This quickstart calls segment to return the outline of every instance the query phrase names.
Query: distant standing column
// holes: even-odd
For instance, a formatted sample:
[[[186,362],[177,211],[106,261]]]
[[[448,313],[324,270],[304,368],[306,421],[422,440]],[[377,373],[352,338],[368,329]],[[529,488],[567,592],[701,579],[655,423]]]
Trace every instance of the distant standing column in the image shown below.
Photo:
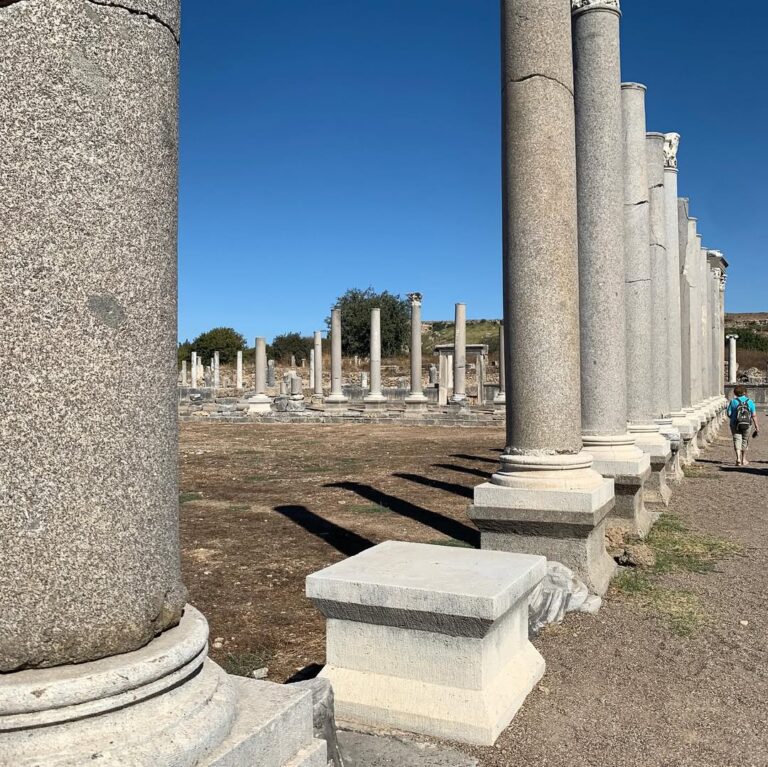
[[[644,504],[643,487],[651,472],[649,456],[636,446],[634,436],[628,433],[626,359],[627,340],[624,259],[624,199],[620,56],[620,11],[617,3],[584,4],[576,2],[573,11],[578,199],[582,434],[585,449],[594,457],[593,468],[605,477],[615,479],[616,504],[609,524],[627,529],[636,535],[649,531],[653,521]]]
[[[505,343],[504,326],[503,322],[499,329],[499,390],[494,399],[494,404],[500,406],[506,404],[506,394],[505,390],[506,382],[506,354]]]
[[[323,371],[322,348],[322,335],[320,331],[314,331],[314,374],[313,379],[314,395],[321,398],[323,394]]]
[[[423,297],[421,293],[415,292],[408,294],[411,310],[411,337],[410,348],[411,370],[410,392],[405,401],[406,414],[424,412],[427,408],[428,398],[423,394],[422,373],[422,328],[421,309]]]
[[[460,406],[465,405],[467,400],[466,391],[466,305],[458,302],[455,306],[454,360],[453,364],[454,376],[454,389],[450,400],[451,404]]]
[[[187,361],[182,359],[181,368],[181,384],[183,387],[187,387]]]
[[[248,398],[249,412],[254,413],[263,413],[271,410],[271,400],[266,394],[267,373],[266,340],[264,337],[257,337],[255,347],[255,390],[254,395]]]
[[[735,384],[737,381],[738,366],[737,361],[737,341],[740,337],[737,335],[728,335],[727,338],[728,339],[729,357],[728,373],[729,383]]]
[[[370,393],[364,399],[366,409],[381,409],[385,407],[387,401],[382,392],[381,358],[380,308],[372,308],[371,313],[370,340]]]
[[[243,387],[243,355],[242,350],[237,350],[236,367],[236,388],[241,391]]]
[[[507,370],[506,447],[492,480],[476,487],[469,514],[481,531],[481,547],[544,555],[575,570],[594,592],[603,594],[616,567],[604,548],[605,518],[614,505],[613,483],[592,470],[592,457],[583,451],[581,431],[576,165],[570,4],[561,0],[502,0],[503,231],[504,319],[508,357],[516,362]],[[542,412],[553,416],[543,421]]]
[[[624,133],[624,236],[627,346],[626,353],[627,396],[629,431],[635,437],[637,446],[650,456],[652,472],[644,487],[644,501],[668,503],[671,494],[666,482],[666,465],[671,456],[670,442],[660,433],[653,397],[653,319],[651,254],[649,244],[650,223],[648,169],[646,154],[646,141],[645,86],[635,83],[624,83],[621,90]]]
[[[196,352],[192,351],[191,354],[191,388],[197,388],[198,380],[198,360]]]
[[[328,409],[344,409],[348,402],[348,398],[343,395],[342,386],[342,348],[341,325],[341,313],[339,309],[333,309],[331,315],[331,394],[324,400]]]
[[[213,384],[214,388],[220,388],[220,352],[215,350],[213,360]]]

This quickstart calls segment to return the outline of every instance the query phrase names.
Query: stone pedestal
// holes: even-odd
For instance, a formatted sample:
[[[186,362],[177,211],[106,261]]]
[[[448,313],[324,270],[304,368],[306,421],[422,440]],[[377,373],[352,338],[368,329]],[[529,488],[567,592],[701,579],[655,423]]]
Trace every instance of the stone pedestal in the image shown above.
[[[348,405],[348,398],[342,393],[342,349],[341,326],[341,313],[339,309],[333,309],[331,315],[331,391],[324,401],[326,410],[346,410]]]
[[[591,456],[583,451],[581,414],[575,132],[570,4],[554,0],[505,0],[502,4],[503,154],[503,227],[504,319],[507,359],[516,361],[507,371],[506,446],[499,468],[490,481],[477,487],[469,514],[481,530],[482,547],[539,554],[562,562],[599,593],[605,592],[615,565],[604,549],[604,520],[614,505],[613,482],[594,471]],[[557,413],[557,419],[540,420],[538,413]],[[549,381],[546,386],[531,386],[531,381]]]
[[[327,665],[320,674],[332,682],[338,720],[356,726],[391,728],[483,745],[493,745],[544,673],[546,663],[528,639],[528,597],[547,572],[544,557],[394,542],[387,542],[307,577],[307,595],[327,618]]]

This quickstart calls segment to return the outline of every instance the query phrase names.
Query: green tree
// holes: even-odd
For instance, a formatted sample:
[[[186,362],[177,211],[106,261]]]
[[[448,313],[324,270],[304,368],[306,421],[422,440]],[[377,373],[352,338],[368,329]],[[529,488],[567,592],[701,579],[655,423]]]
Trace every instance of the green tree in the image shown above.
[[[313,345],[313,337],[303,336],[296,332],[289,332],[275,337],[267,352],[274,358],[285,362],[289,361],[291,354],[295,355],[297,361],[304,359],[309,359],[310,351]]]
[[[341,312],[342,340],[342,350],[344,355],[368,355],[370,350],[370,321],[371,309],[378,307],[381,311],[381,328],[382,356],[389,357],[402,353],[409,340],[410,334],[410,308],[407,300],[386,291],[378,293],[371,287],[365,290],[351,289],[337,299],[336,306]],[[330,330],[330,317],[325,320]]]
[[[195,350],[198,355],[206,364],[216,350],[220,352],[220,363],[225,364],[235,362],[237,350],[246,350],[247,343],[244,337],[233,329],[225,327],[218,327],[201,334],[191,344],[190,352]]]
[[[177,363],[180,368],[182,360],[189,360],[191,353],[193,350],[191,342],[186,338],[185,341],[178,344],[177,355]]]
[[[739,336],[738,345],[740,348],[763,352],[768,352],[768,334],[759,333],[749,328],[726,328],[726,335],[734,334]]]

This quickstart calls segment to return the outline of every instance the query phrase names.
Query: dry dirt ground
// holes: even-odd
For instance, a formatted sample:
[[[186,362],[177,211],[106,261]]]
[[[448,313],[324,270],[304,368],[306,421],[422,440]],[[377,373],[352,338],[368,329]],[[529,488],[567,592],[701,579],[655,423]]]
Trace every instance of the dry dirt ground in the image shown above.
[[[478,758],[483,767],[515,765],[561,767],[588,765],[754,767],[768,765],[768,580],[764,553],[768,545],[768,438],[754,440],[750,466],[737,470],[731,466],[730,442],[725,431],[675,492],[660,542],[661,566],[651,573],[628,572],[619,578],[598,616],[569,616],[563,625],[548,630],[534,642],[547,661],[547,675],[494,748],[455,747]],[[236,674],[268,665],[270,679],[280,682],[317,668],[324,660],[324,621],[303,596],[304,576],[385,539],[476,545],[477,534],[465,513],[473,488],[493,470],[504,437],[500,429],[454,429],[376,426],[182,424],[181,436],[181,514],[184,575],[191,601],[205,613],[211,625],[212,656]],[[698,550],[717,554],[710,562],[697,559]]]

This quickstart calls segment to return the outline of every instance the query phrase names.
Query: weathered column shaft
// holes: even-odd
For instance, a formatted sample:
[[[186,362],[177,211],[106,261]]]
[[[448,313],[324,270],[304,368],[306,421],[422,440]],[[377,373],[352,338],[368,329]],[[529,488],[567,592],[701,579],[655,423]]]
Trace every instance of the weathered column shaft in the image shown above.
[[[266,370],[267,366],[266,349],[266,339],[263,337],[256,337],[255,362],[255,391],[256,395],[264,395],[266,391]]]
[[[670,309],[668,301],[668,254],[666,242],[667,231],[665,213],[664,170],[664,135],[659,133],[648,133],[646,141],[646,153],[648,168],[650,238],[649,242],[651,262],[652,328],[652,373],[653,413],[656,419],[668,417],[670,413],[669,382],[669,319]]]
[[[728,338],[729,345],[728,349],[729,353],[728,376],[730,383],[736,383],[738,367],[737,362],[737,341],[739,337],[738,335],[729,335]]]
[[[422,371],[422,324],[421,315],[422,295],[419,293],[413,293],[408,295],[411,307],[411,334],[410,351],[411,371],[410,394],[410,398],[423,398]]]
[[[578,199],[582,414],[585,442],[588,436],[627,435],[626,336],[626,318],[624,272],[623,163],[619,28],[620,14],[618,7],[599,4],[576,10],[573,19],[573,41],[574,49]]]
[[[668,369],[669,377],[669,407],[672,414],[678,417],[682,415],[683,407],[682,380],[682,335],[680,273],[680,250],[678,208],[678,180],[677,155],[680,138],[679,134],[671,133],[665,135],[664,148],[664,172],[663,176],[665,212],[667,284]]]
[[[326,406],[342,405],[346,404],[348,400],[343,394],[342,387],[342,347],[341,324],[341,311],[338,309],[333,309],[331,315],[331,394],[325,400]]]
[[[366,400],[371,401],[383,399],[382,390],[381,359],[381,310],[374,307],[371,311],[370,344],[370,392]]]
[[[238,350],[236,360],[236,388],[239,390],[243,388],[243,354],[242,350]]]
[[[187,386],[188,379],[187,372],[187,360],[182,360],[181,367],[181,386]]]
[[[198,362],[197,353],[193,351],[191,354],[191,384],[192,388],[196,388],[198,383]]]
[[[701,351],[702,398],[707,401],[712,397],[711,386],[711,362],[712,358],[711,339],[712,335],[710,322],[711,306],[711,282],[706,249],[702,248],[699,257],[699,267],[701,275],[701,314],[700,337]]]
[[[650,222],[648,177],[646,155],[645,86],[626,82],[622,87],[622,107],[624,131],[624,221],[627,351],[627,382],[628,416],[631,426],[652,424],[654,416],[653,392],[651,261],[649,243]]]
[[[322,348],[322,335],[320,331],[314,331],[314,378],[313,380],[314,394],[318,396],[323,396],[323,371]]]
[[[220,352],[216,351],[215,350],[213,360],[213,382],[214,388],[220,388]]]
[[[694,404],[692,375],[693,371],[693,346],[691,342],[691,329],[693,281],[689,259],[690,247],[690,233],[691,220],[688,214],[688,200],[679,198],[678,203],[678,215],[679,273],[681,304],[681,400],[683,409],[691,412]]]
[[[454,359],[453,363],[454,375],[454,389],[452,399],[453,402],[462,402],[466,400],[466,304],[456,303],[455,310],[454,351]]]
[[[180,619],[186,596],[181,582],[178,527],[176,361],[178,44],[173,30],[178,21],[178,2],[157,3],[158,22],[103,5],[62,0],[54,3],[1,3],[0,111],[3,117],[0,195],[7,213],[0,217],[0,275],[3,299],[0,333],[7,351],[0,416],[0,518],[0,671],[74,663],[134,651]]]

